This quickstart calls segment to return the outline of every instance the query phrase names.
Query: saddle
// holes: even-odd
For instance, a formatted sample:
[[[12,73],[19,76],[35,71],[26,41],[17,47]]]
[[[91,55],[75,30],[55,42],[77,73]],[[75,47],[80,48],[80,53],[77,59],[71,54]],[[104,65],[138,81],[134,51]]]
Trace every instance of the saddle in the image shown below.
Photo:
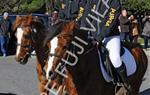
[[[100,64],[101,66],[99,67],[103,67],[101,69],[103,68],[106,72],[110,78],[112,80],[110,81],[114,83],[112,84],[119,84],[123,83],[121,79],[117,73],[116,69],[115,68],[112,64],[110,60],[108,50],[104,47],[106,46],[101,45],[100,44],[98,48],[99,54],[103,55],[104,56],[99,56],[99,57],[101,60]],[[133,45],[130,44],[132,43],[122,42],[121,50],[120,55],[121,57],[125,55],[127,55],[126,51],[132,52],[130,50],[133,48],[138,47],[140,46],[135,44]],[[131,61],[133,62],[133,66],[132,64],[133,70],[131,74],[131,71],[132,70],[127,70],[130,71],[130,74],[127,73],[129,72],[126,72],[128,76],[132,74],[136,71],[136,64],[135,60]],[[126,64],[124,60],[123,63],[124,64],[126,65],[126,69],[128,64]],[[102,75],[105,76],[105,74]],[[132,59],[134,59],[133,57]],[[131,54],[130,55],[131,57]]]

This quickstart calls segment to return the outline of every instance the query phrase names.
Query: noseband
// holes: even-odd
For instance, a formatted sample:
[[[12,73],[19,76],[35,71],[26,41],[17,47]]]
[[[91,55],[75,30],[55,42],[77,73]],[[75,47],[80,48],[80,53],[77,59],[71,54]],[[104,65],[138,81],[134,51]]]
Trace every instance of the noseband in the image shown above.
[[[58,35],[55,37],[59,37],[57,38],[64,36],[73,36],[73,34],[66,33],[62,33]],[[58,55],[57,56],[56,52],[54,53],[49,53],[49,56],[53,57],[53,56],[60,59],[63,57]],[[64,46],[62,48],[66,49],[70,46],[68,45]]]
[[[50,74],[49,79],[54,80],[55,80],[58,75],[58,74],[53,71],[50,71],[49,74],[49,76]],[[54,57],[58,59],[59,59],[63,58],[63,54],[64,55],[63,53],[60,57],[57,53],[57,52],[53,53],[50,53],[49,56]],[[73,32],[72,34],[66,33],[60,33],[60,34],[56,36],[56,37],[60,38],[58,37],[69,36],[73,36]],[[60,48],[63,48],[64,52],[67,50],[70,45],[69,44]],[[62,64],[60,67],[60,69],[63,69],[64,66],[66,66],[66,64]],[[69,56],[70,55],[67,55],[67,61]],[[63,77],[62,80],[63,82]]]

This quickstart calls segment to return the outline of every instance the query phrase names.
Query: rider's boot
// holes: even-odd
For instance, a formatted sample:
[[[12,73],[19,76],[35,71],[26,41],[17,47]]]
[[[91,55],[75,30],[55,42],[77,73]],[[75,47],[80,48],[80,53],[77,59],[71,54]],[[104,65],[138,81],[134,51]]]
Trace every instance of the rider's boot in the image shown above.
[[[124,64],[122,62],[122,65],[118,68],[116,68],[117,72],[118,73],[120,77],[123,82],[125,88],[130,92],[131,91],[131,87],[128,81],[127,76],[126,68]]]

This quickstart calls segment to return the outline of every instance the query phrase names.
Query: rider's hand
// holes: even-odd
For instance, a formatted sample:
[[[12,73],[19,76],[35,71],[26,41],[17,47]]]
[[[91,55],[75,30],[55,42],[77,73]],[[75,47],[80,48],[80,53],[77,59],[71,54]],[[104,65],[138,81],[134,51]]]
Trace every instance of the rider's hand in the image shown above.
[[[134,16],[132,15],[127,19],[132,20],[134,19]]]

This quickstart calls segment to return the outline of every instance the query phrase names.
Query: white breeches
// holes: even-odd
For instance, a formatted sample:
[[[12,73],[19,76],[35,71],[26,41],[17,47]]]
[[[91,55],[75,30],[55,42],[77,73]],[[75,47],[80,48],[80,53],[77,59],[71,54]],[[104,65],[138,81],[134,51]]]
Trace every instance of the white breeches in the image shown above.
[[[114,67],[117,68],[121,66],[122,64],[122,62],[120,54],[121,47],[120,36],[110,36],[112,37],[108,37],[103,40],[103,42],[106,46],[106,47],[108,50],[110,59]]]

